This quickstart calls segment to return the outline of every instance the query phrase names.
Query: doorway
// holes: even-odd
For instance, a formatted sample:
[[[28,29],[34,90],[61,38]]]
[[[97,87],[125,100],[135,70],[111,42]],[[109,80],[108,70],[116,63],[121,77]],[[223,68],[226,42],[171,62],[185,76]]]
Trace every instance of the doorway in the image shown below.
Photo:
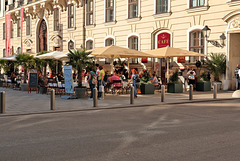
[[[39,45],[38,43],[38,52],[46,51],[48,50],[47,45],[47,25],[45,20],[43,19],[40,24],[39,28],[38,41]]]

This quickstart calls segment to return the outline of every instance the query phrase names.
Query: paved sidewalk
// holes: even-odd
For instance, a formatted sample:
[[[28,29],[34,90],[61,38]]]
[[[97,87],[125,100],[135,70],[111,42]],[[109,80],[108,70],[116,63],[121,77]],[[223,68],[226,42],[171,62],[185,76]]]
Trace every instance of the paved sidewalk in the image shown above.
[[[213,101],[213,92],[199,92],[193,91],[193,100],[189,102],[188,98],[189,96],[187,91],[186,93],[174,94],[166,93],[165,99],[165,103],[161,103],[160,93],[153,95],[138,95],[138,97],[135,101],[134,105],[130,105],[130,101],[129,94],[121,95],[115,95],[107,94],[104,100],[98,100],[98,108],[115,108],[120,107],[139,106],[143,106],[160,104],[187,103],[191,102],[208,101]],[[21,114],[38,113],[50,112],[50,95],[37,94],[34,92],[28,94],[27,92],[19,91],[8,88],[0,88],[0,91],[6,91],[6,114],[0,114],[0,116],[9,115]],[[56,111],[63,111],[82,110],[97,109],[93,107],[93,101],[89,101],[88,98],[80,99],[75,99],[65,100],[60,98],[60,96],[56,95]],[[229,99],[235,99],[232,96],[233,91],[222,91],[218,93],[218,100]]]

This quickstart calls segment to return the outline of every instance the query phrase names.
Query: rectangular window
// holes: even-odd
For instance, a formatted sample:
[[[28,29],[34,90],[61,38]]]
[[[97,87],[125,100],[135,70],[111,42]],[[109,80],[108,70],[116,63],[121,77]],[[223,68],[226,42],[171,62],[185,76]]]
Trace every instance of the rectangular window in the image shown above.
[[[86,12],[86,25],[93,25],[93,0],[89,0],[87,1]]]
[[[134,18],[138,17],[138,0],[128,0],[128,18]]]
[[[164,13],[168,12],[168,0],[156,0],[156,14]]]
[[[54,10],[54,31],[59,31],[59,10],[60,9],[56,8]]]
[[[30,16],[27,16],[26,19],[26,35],[30,35]]]
[[[114,21],[114,0],[106,0],[106,22],[110,22]]]
[[[12,20],[11,23],[11,38],[13,38],[14,28]]]
[[[20,37],[21,33],[21,29],[20,20],[19,18],[17,21],[17,37]]]
[[[74,6],[75,5],[72,4],[68,5],[68,28],[74,28]]]
[[[134,36],[133,36],[129,38],[128,41],[128,47],[129,49],[133,49],[138,50],[138,37]],[[131,59],[130,58],[129,63],[133,64],[137,64],[138,63],[138,59],[136,57],[135,59]]]
[[[204,1],[206,0],[190,0],[190,8],[192,8],[204,6]]]
[[[3,40],[5,40],[6,36],[6,26],[4,22],[3,24]]]
[[[194,31],[193,30],[190,34],[190,45],[189,50],[192,51],[199,53],[204,53],[204,37],[202,31],[198,30]],[[198,59],[199,61],[198,57],[190,57],[190,63],[195,63]],[[202,58],[203,60],[203,57]]]

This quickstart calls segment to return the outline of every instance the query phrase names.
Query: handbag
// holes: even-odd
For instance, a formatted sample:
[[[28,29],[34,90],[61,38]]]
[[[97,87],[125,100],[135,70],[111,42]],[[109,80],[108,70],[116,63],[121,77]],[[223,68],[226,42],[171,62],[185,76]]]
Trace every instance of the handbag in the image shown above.
[[[104,87],[105,86],[101,85],[99,87],[99,92],[104,92]]]
[[[97,82],[95,75],[92,80],[92,84],[96,84]]]

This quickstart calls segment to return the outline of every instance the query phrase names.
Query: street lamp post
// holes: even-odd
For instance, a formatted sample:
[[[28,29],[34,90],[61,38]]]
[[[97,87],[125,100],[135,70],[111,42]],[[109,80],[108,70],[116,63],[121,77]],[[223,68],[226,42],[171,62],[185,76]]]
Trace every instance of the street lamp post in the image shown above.
[[[211,31],[211,30],[207,25],[202,29],[205,40],[205,45],[203,46],[205,46],[204,50],[204,54],[207,55],[208,55],[208,39],[210,35]]]
[[[207,45],[208,47],[208,42],[212,44],[213,46],[223,48],[225,46],[225,42],[226,38],[225,34],[223,32],[222,35],[220,37],[220,44],[218,41],[214,40],[208,40],[209,37],[211,32],[211,29],[206,25],[202,30],[205,40],[205,52],[206,56],[208,52],[208,48]]]

